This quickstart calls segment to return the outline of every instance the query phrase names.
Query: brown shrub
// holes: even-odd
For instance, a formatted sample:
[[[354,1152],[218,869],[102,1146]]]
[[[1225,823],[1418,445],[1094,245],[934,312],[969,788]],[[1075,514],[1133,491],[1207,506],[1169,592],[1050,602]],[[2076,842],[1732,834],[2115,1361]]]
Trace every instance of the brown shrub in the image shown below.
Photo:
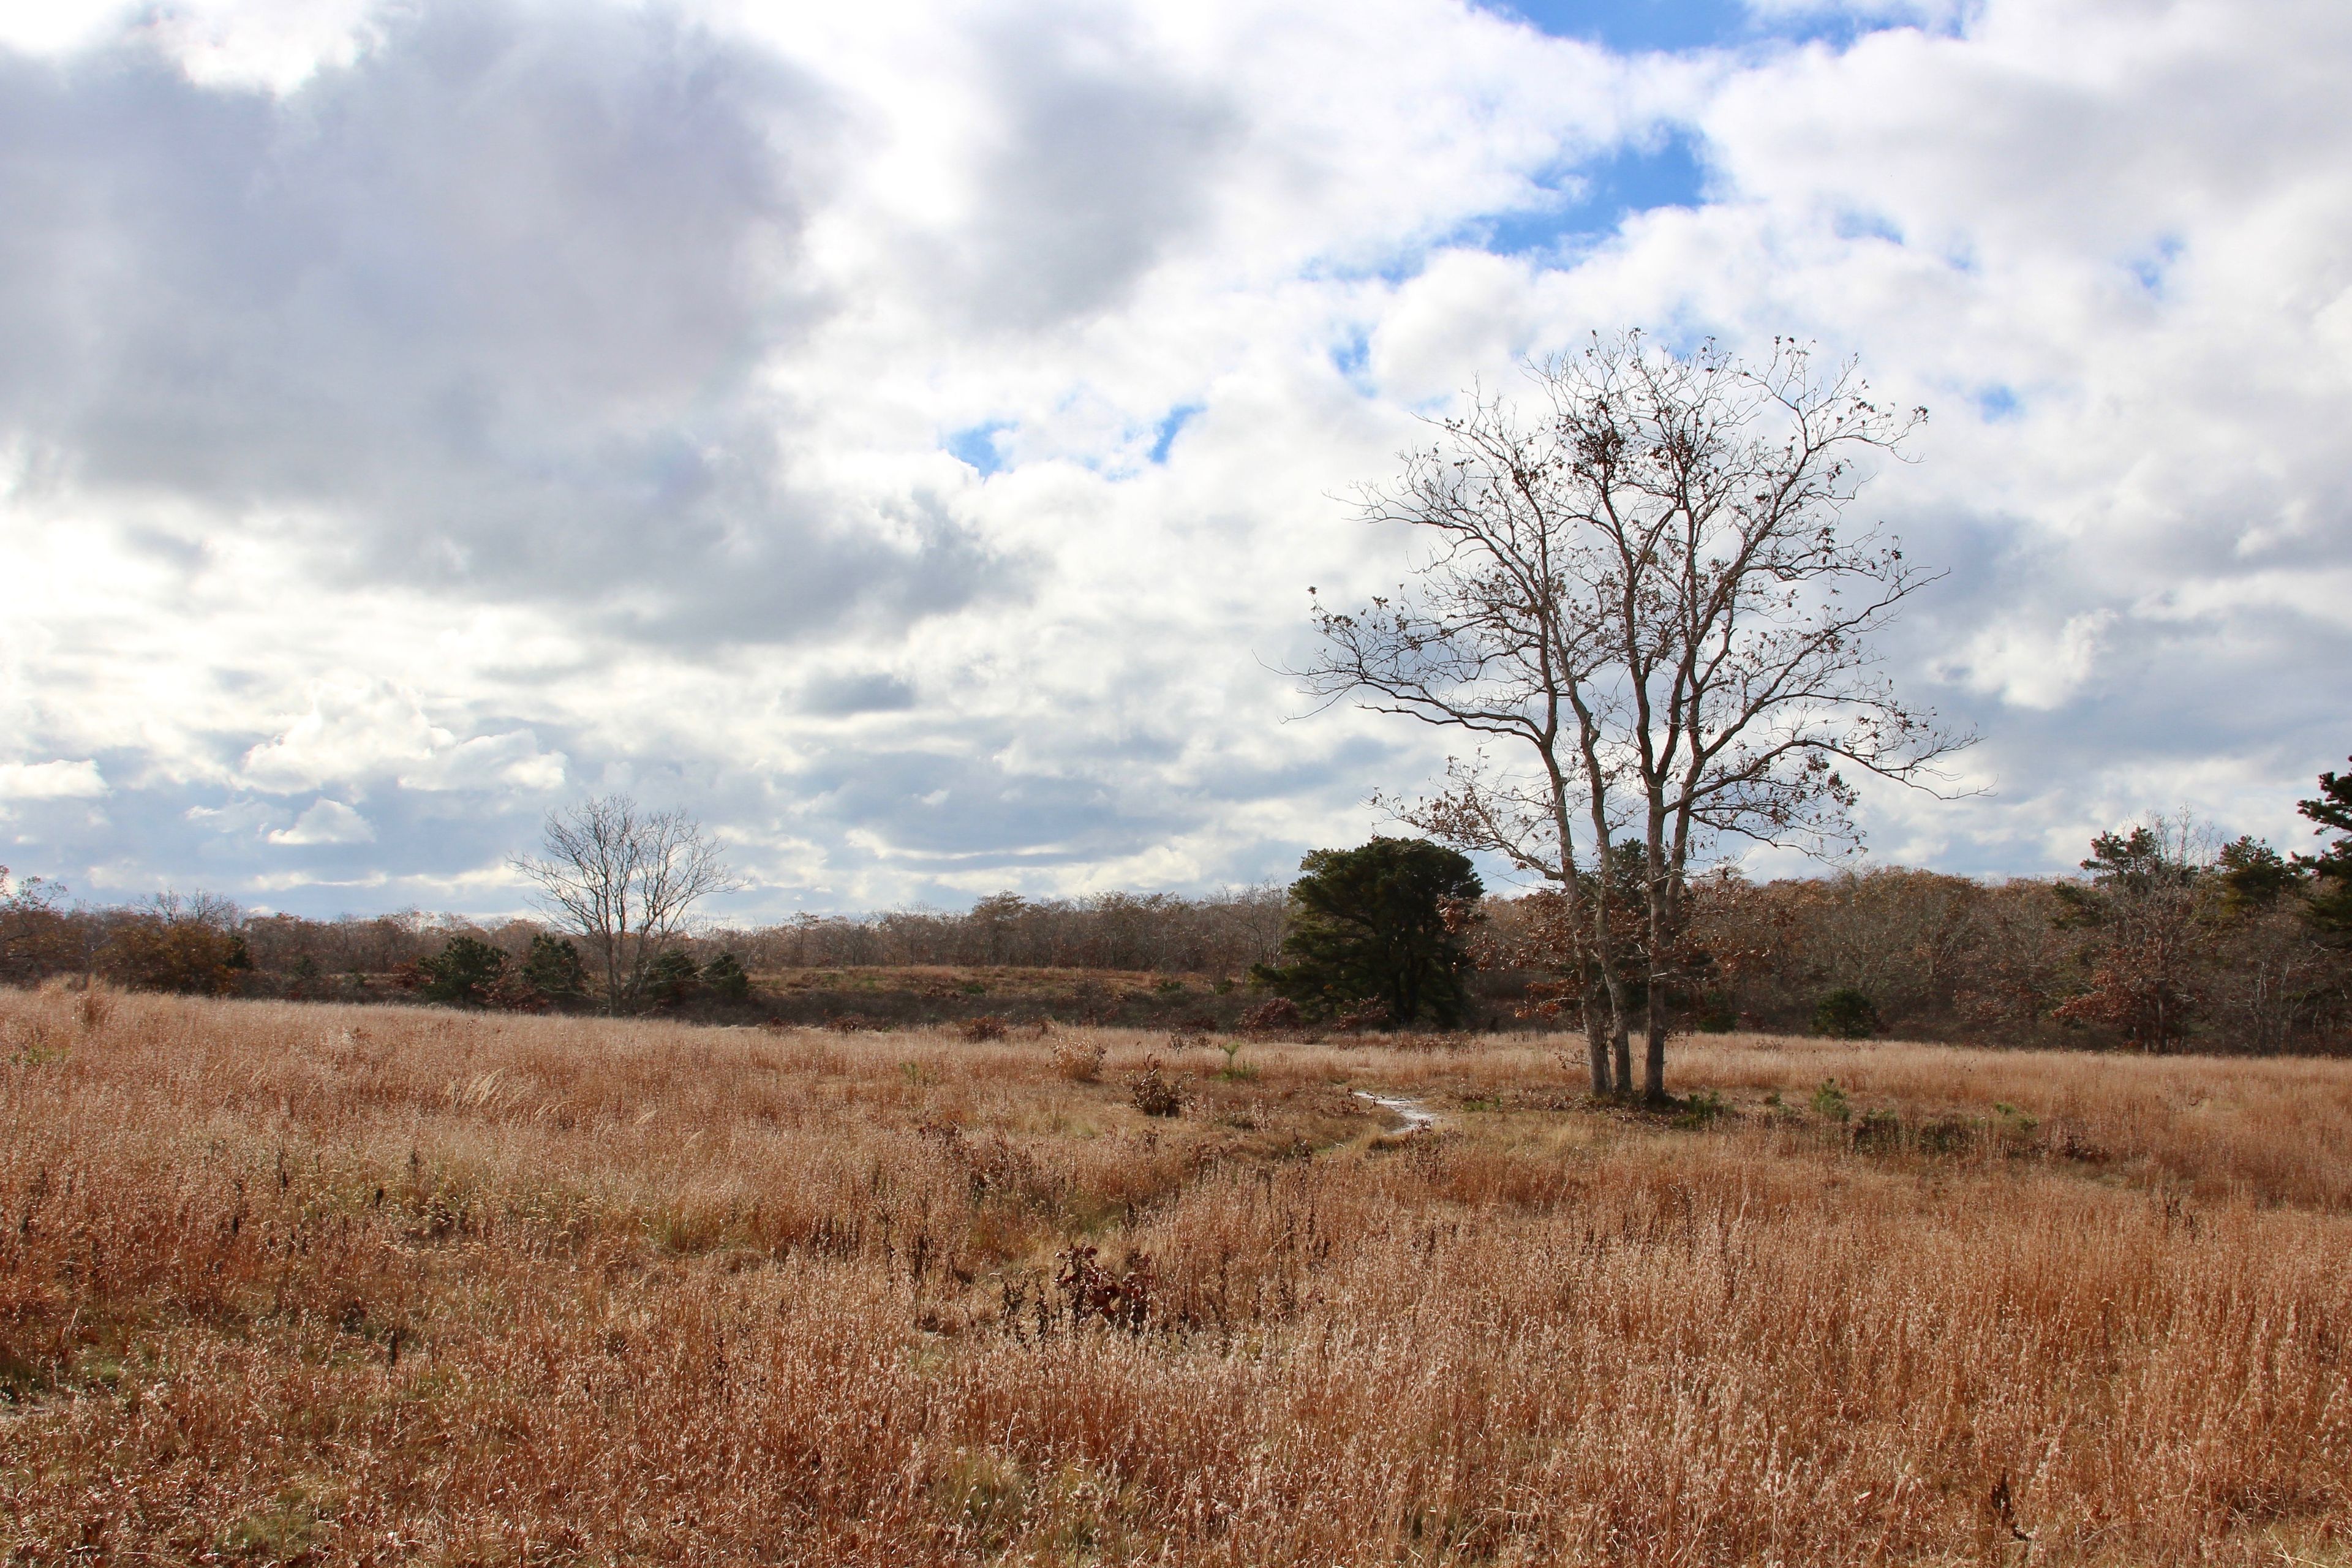
[[[1073,1328],[1092,1321],[1139,1334],[1144,1327],[1150,1310],[1153,1278],[1150,1258],[1140,1252],[1131,1256],[1123,1268],[1116,1272],[1100,1263],[1098,1249],[1090,1244],[1076,1244],[1058,1256],[1055,1283],[1064,1296]]]
[[[1065,1079],[1080,1082],[1092,1082],[1097,1080],[1107,1056],[1107,1047],[1097,1039],[1070,1036],[1058,1041],[1053,1049],[1052,1058],[1055,1072]]]
[[[1244,1033],[1260,1036],[1272,1036],[1297,1031],[1304,1027],[1305,1019],[1297,1003],[1289,997],[1272,997],[1246,1010],[1241,1016],[1237,1026]]]
[[[1010,1026],[1004,1018],[991,1015],[984,1015],[964,1020],[958,1026],[959,1032],[963,1039],[975,1043],[1003,1039],[1010,1034]]]
[[[1142,1068],[1129,1077],[1128,1081],[1130,1103],[1144,1115],[1156,1118],[1173,1117],[1181,1113],[1184,1098],[1180,1088],[1165,1075],[1160,1057],[1155,1055],[1148,1058]]]
[[[521,1013],[543,1013],[551,1010],[552,1004],[521,972],[520,966],[510,964],[501,972],[484,994],[485,1005],[495,1010]]]

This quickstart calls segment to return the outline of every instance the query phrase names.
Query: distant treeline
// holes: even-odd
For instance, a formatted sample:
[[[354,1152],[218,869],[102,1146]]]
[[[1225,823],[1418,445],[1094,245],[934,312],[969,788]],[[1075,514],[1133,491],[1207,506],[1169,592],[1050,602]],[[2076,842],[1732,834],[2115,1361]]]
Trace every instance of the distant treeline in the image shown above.
[[[1280,887],[1259,887],[1192,899],[1165,894],[1108,893],[1077,900],[1029,900],[1006,892],[980,900],[969,911],[902,910],[861,916],[803,916],[773,927],[709,932],[696,940],[700,946],[730,949],[752,970],[907,964],[1123,970],[1176,974],[1237,975],[1276,954],[1284,931],[1286,894]]]
[[[1990,880],[1889,868],[1755,884],[1735,874],[1705,877],[1692,888],[1685,982],[1671,1001],[1678,1027],[1963,1039],[1996,1045],[2114,1047],[2263,1054],[2352,1051],[2352,941],[2326,918],[2311,872],[2246,841],[2200,854],[2187,835],[2156,828],[2100,837],[2081,877]],[[1206,1026],[1233,1024],[1253,1002],[1248,972],[1277,955],[1286,920],[1284,890],[1263,887],[1201,898],[1108,894],[1067,900],[995,895],[961,912],[914,910],[858,916],[804,916],[761,928],[707,928],[677,944],[682,960],[658,1005],[686,1005],[720,994],[688,979],[730,954],[753,984],[726,993],[729,1016],[818,1016],[801,981],[790,1006],[779,995],[791,971],[916,966],[1133,972],[1206,979],[1207,986],[1163,987]],[[53,886],[0,882],[0,980],[27,984],[55,974],[95,974],[128,987],[327,999],[410,994],[458,937],[495,947],[520,973],[546,925],[409,913],[325,921],[246,913],[221,900],[163,898],[116,909],[70,905]],[[1575,1026],[1574,987],[1559,984],[1574,959],[1545,942],[1546,899],[1487,898],[1478,911],[1477,1019],[1489,1026]],[[918,1011],[944,1017],[995,1010],[997,1001],[932,987]]]
[[[699,965],[729,952],[751,973],[851,967],[1003,966],[1237,976],[1278,952],[1286,896],[1281,888],[1255,888],[1196,898],[1110,893],[1073,900],[1031,900],[1007,893],[982,899],[966,912],[911,910],[861,915],[803,915],[772,926],[701,928],[675,944]],[[34,879],[11,884],[0,867],[0,979],[20,984],[58,973],[91,973],[138,988],[233,992],[403,974],[439,953],[455,936],[487,942],[520,963],[549,926],[528,919],[488,922],[412,910],[389,915],[319,920],[282,914],[248,914],[217,897],[162,897],[121,908],[69,905],[55,886]]]
[[[2276,863],[2186,865],[2154,853],[2131,854],[2132,837],[2107,836],[2100,843],[2117,853],[2084,878],[1988,881],[1895,868],[1761,884],[1716,878],[1696,889],[1691,938],[1697,969],[1685,1009],[1696,1027],[1758,1026],[1819,1033],[1884,1034],[2019,1046],[2090,1046],[2258,1054],[2352,1051],[2352,944],[2315,919],[2300,887]]]

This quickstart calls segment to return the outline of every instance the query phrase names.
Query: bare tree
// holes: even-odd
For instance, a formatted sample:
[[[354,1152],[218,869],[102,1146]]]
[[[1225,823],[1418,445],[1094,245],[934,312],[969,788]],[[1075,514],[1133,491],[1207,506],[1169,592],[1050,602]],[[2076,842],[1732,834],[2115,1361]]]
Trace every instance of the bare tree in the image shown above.
[[[1932,787],[1935,762],[1966,742],[1898,700],[1867,644],[1903,602],[1930,580],[1877,530],[1840,527],[1870,451],[1893,451],[1926,416],[1881,407],[1850,362],[1822,374],[1806,348],[1782,340],[1754,367],[1708,343],[1680,355],[1626,333],[1528,368],[1544,405],[1532,420],[1501,399],[1481,396],[1427,448],[1405,454],[1400,479],[1360,492],[1364,521],[1409,524],[1431,542],[1412,583],[1354,615],[1318,608],[1326,650],[1301,673],[1309,690],[1505,742],[1501,764],[1481,751],[1453,762],[1445,791],[1399,814],[1429,833],[1501,857],[1555,888],[1581,931],[1594,1090],[1631,1092],[1629,969],[1646,982],[1644,1093],[1660,1100],[1691,859],[1725,837],[1817,848],[1854,839],[1847,768]],[[1630,922],[1605,890],[1607,855],[1622,832],[1634,838],[1642,862],[1640,911]]]
[[[545,820],[542,855],[514,858],[509,863],[539,889],[539,905],[556,923],[583,938],[603,972],[607,1009],[616,1012],[635,991],[658,946],[681,934],[688,911],[702,898],[737,889],[717,845],[705,837],[697,820],[679,809],[646,811],[626,795],[613,795],[551,812]]]

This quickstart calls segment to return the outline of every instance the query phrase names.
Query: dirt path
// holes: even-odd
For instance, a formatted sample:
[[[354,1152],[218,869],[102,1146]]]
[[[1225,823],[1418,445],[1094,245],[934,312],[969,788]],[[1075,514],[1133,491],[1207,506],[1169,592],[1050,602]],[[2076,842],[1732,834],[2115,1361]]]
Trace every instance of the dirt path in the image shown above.
[[[1360,1089],[1354,1091],[1359,1097],[1372,1101],[1403,1121],[1402,1134],[1411,1134],[1435,1128],[1437,1119],[1434,1114],[1420,1102],[1410,1098],[1384,1096]]]

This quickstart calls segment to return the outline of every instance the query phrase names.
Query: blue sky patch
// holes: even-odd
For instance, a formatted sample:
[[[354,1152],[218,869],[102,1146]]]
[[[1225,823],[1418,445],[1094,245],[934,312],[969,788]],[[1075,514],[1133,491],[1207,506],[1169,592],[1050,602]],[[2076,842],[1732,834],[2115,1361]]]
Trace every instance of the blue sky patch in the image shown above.
[[[2007,385],[1998,384],[1978,391],[1974,399],[1982,418],[1989,423],[2012,419],[2021,413],[2021,405],[2014,390]]]
[[[2164,296],[2170,269],[2184,251],[2184,244],[2178,236],[2165,236],[2158,239],[2152,249],[2128,263],[2130,271],[2145,290],[2159,298]]]
[[[948,452],[974,469],[984,478],[1003,471],[1007,466],[997,448],[995,439],[999,433],[1012,427],[1011,421],[992,421],[949,433],[942,443]]]
[[[1334,369],[1357,391],[1367,395],[1374,395],[1374,389],[1369,375],[1370,336],[1367,331],[1359,328],[1350,332],[1346,340],[1330,350],[1329,358]]]
[[[1523,19],[1547,34],[1591,40],[1617,52],[1673,51],[1699,48],[1737,39],[1750,30],[1747,10],[1738,0],[1518,0],[1515,5],[1491,4],[1484,8]]]
[[[1667,206],[1696,206],[1704,200],[1706,174],[1694,134],[1678,129],[1655,145],[1623,144],[1605,157],[1573,171],[1582,188],[1556,206],[1509,214],[1485,224],[1486,248],[1506,256],[1553,250],[1575,240],[1605,237],[1631,215]]]
[[[1616,53],[1679,52],[1760,41],[1789,43],[1825,42],[1842,49],[1866,34],[1908,24],[1895,20],[1859,16],[1826,7],[1816,13],[1768,19],[1757,17],[1741,0],[1474,0],[1482,9],[1528,23],[1545,34],[1596,43]]]
[[[1898,246],[1904,243],[1903,232],[1894,220],[1884,214],[1858,209],[1850,209],[1838,216],[1832,226],[1837,237],[1843,239],[1879,238]]]
[[[1150,461],[1155,464],[1165,463],[1173,441],[1188,421],[1202,411],[1202,405],[1188,404],[1174,407],[1157,426],[1155,440],[1149,453]]]

